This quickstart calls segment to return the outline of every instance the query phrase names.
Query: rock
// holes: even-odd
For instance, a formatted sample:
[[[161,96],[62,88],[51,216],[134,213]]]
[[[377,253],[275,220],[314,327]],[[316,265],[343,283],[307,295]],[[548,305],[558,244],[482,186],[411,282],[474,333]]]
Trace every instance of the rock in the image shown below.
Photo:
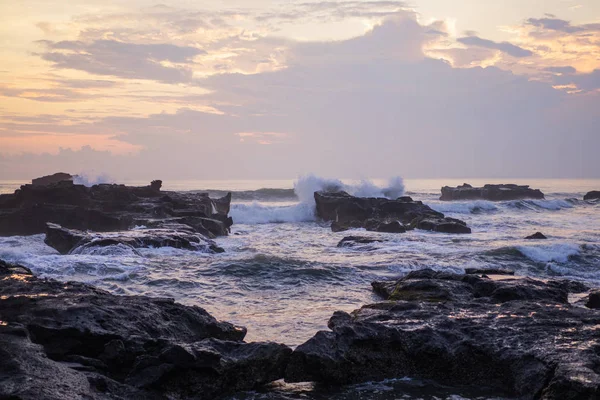
[[[475,200],[480,199],[492,201],[502,201],[526,199],[544,199],[544,194],[538,189],[531,189],[528,185],[500,184],[496,185],[492,184],[487,184],[480,188],[476,188],[466,184],[454,188],[446,186],[441,189],[441,195],[440,200],[450,201],[461,200]]]
[[[535,234],[525,237],[525,239],[530,240],[543,240],[548,238],[543,234],[540,232],[536,232]]]
[[[585,305],[586,307],[594,309],[600,309],[600,291],[595,291],[591,293],[590,293],[588,297],[588,299]]]
[[[274,343],[244,343],[245,328],[218,321],[200,307],[183,306],[170,299],[135,296],[116,296],[82,283],[38,279],[24,268],[0,262],[0,352],[2,359],[0,366],[0,398],[39,399],[150,399],[184,398],[211,399],[240,390],[251,390],[282,377],[292,349],[283,345]]]
[[[220,199],[212,199],[205,194],[170,192],[161,192],[162,181],[156,179],[149,186],[139,187],[111,184],[102,184],[89,187],[74,184],[72,180],[63,180],[55,183],[44,185],[24,185],[13,194],[0,196],[0,236],[40,234],[45,231],[47,222],[52,222],[71,229],[88,230],[99,232],[122,231],[147,223],[157,223],[161,220],[171,220],[175,218],[191,218],[196,220],[188,224],[199,233],[211,237],[227,235],[233,222],[228,215],[231,199],[230,194]]]
[[[287,382],[311,381],[332,384],[345,384],[405,377],[432,380],[440,384],[468,388],[489,388],[500,396],[528,399],[596,399],[600,394],[600,336],[596,333],[600,322],[600,312],[568,304],[568,292],[563,284],[525,278],[488,279],[476,276],[422,270],[416,271],[397,281],[373,283],[374,289],[389,301],[365,306],[350,314],[336,311],[329,322],[330,331],[323,331],[295,349],[286,370],[285,378]]]
[[[205,252],[220,253],[225,250],[217,246],[215,242],[193,231],[193,229],[185,225],[173,226],[177,229],[139,229],[128,231],[105,233],[86,232],[64,228],[57,224],[47,223],[45,243],[54,248],[62,254],[89,254],[91,249],[122,245],[130,249],[170,247],[188,250]]]
[[[600,199],[600,191],[590,191],[584,196],[584,200],[591,200]]]
[[[493,268],[465,268],[465,274],[470,275],[514,275],[515,273],[514,271],[505,269]]]
[[[38,178],[32,180],[32,185],[37,186],[44,186],[53,184],[65,181],[73,181],[74,177],[71,174],[59,172],[54,174]]]
[[[362,245],[376,243],[380,242],[384,242],[384,240],[361,236],[347,236],[342,239],[337,245],[338,248],[345,248],[354,247],[357,245]]]
[[[352,196],[345,192],[314,192],[317,216],[326,221],[332,221],[331,229],[335,232],[356,228],[365,228],[372,231],[389,232],[403,232],[409,229],[417,228],[431,231],[451,233],[470,233],[471,231],[464,222],[456,219],[448,218],[419,201],[414,201],[409,197],[402,197],[395,200],[391,200],[384,198],[363,198]]]

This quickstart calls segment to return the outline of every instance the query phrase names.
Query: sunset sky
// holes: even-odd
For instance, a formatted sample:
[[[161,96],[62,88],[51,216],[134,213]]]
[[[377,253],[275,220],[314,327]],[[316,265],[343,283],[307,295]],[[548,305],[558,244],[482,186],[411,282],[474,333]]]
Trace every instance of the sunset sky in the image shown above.
[[[61,170],[69,172],[93,171],[124,179],[230,179],[291,178],[309,172],[345,178],[401,176],[410,177],[600,177],[600,0],[468,0],[352,1],[180,0],[158,3],[143,0],[29,1],[0,1],[0,179],[21,179]]]

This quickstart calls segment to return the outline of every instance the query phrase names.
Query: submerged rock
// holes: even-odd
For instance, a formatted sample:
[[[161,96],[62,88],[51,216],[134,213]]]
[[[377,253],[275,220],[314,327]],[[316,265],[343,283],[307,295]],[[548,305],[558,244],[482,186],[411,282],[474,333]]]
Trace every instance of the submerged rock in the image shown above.
[[[384,198],[366,198],[356,197],[344,192],[314,192],[317,214],[321,219],[332,222],[331,228],[335,232],[356,228],[365,228],[371,231],[401,233],[414,228],[437,232],[452,233],[471,233],[471,229],[467,227],[465,222],[457,219],[448,218],[419,201],[414,201],[409,197],[402,197],[395,200],[391,200]]]
[[[525,237],[525,239],[530,240],[543,240],[548,238],[543,234],[540,232],[536,232],[535,234]]]
[[[111,246],[123,245],[132,249],[170,247],[188,250],[218,253],[225,252],[215,242],[195,232],[186,225],[174,225],[153,229],[137,229],[128,231],[105,233],[86,232],[64,228],[57,224],[47,223],[45,243],[54,248],[62,254],[86,254],[90,249]]]
[[[428,379],[454,387],[489,388],[499,395],[529,399],[596,399],[600,394],[600,334],[600,312],[568,304],[568,283],[507,277],[501,280],[492,280],[476,276],[422,270],[411,273],[398,281],[373,283],[374,289],[389,301],[365,306],[351,313],[336,312],[329,322],[330,331],[321,331],[294,351],[286,371],[286,382],[311,381],[344,384],[405,377]]]
[[[347,236],[342,239],[337,245],[338,248],[345,248],[354,247],[357,245],[363,245],[384,242],[384,240],[369,237],[361,236]]]
[[[208,237],[227,235],[233,222],[229,216],[231,198],[230,194],[220,199],[211,199],[207,194],[169,192],[161,192],[162,181],[154,180],[149,186],[139,187],[111,184],[102,184],[89,187],[74,184],[72,180],[51,181],[47,184],[24,185],[12,194],[0,195],[0,236],[41,234],[46,230],[46,222],[52,222],[68,228],[104,232],[127,230],[137,225],[156,223],[161,220],[188,219],[192,222],[188,225]]]
[[[590,191],[584,196],[584,200],[591,200],[600,199],[600,191]]]
[[[502,201],[526,199],[544,199],[544,194],[538,189],[532,189],[527,185],[505,184],[487,184],[483,187],[477,188],[465,183],[461,186],[453,187],[446,186],[441,189],[441,195],[440,200],[448,201],[461,200],[475,200],[480,199],[492,201]]]
[[[24,267],[14,266],[0,261],[0,353],[2,357],[0,368],[0,398],[39,399],[159,399],[186,398],[209,399],[240,390],[250,390],[282,377],[291,351],[287,346],[274,343],[244,343],[245,328],[218,321],[201,308],[181,305],[170,299],[139,296],[116,296],[82,283],[66,283],[36,278]]]

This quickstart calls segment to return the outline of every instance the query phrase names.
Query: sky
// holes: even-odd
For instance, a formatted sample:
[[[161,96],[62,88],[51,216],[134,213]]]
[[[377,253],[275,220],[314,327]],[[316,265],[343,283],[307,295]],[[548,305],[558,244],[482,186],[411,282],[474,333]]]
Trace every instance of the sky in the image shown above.
[[[162,3],[144,0],[18,1],[0,3],[0,179],[27,179],[61,170],[72,173],[91,172],[121,179],[291,179],[307,173],[344,178],[380,178],[399,175],[408,178],[600,178],[600,2],[596,0],[432,0],[393,1],[225,0],[216,1],[176,0]]]

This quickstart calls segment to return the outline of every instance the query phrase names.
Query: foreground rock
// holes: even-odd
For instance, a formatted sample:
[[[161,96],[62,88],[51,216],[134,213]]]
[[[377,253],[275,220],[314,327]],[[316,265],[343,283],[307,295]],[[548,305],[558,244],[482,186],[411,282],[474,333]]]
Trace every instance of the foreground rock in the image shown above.
[[[212,399],[221,394],[252,389],[282,377],[291,351],[287,346],[273,343],[243,343],[246,329],[224,322],[219,322],[201,308],[180,305],[170,299],[135,296],[117,296],[81,283],[63,283],[35,278],[27,269],[0,262],[0,382],[0,398],[31,399],[164,399],[182,398]]]
[[[317,214],[321,219],[332,222],[331,229],[336,232],[354,228],[365,228],[370,231],[394,233],[401,233],[414,228],[430,231],[449,233],[471,233],[471,229],[461,220],[446,217],[441,213],[435,211],[420,201],[414,201],[409,197],[402,197],[395,200],[391,200],[384,198],[366,198],[356,197],[342,191],[343,192],[318,192],[314,193]]]
[[[56,224],[48,223],[46,233],[45,243],[57,250],[62,254],[93,254],[95,250],[101,250],[111,246],[117,246],[123,249],[153,248],[168,247],[208,253],[221,253],[225,251],[213,241],[195,232],[188,225],[166,225],[162,228],[148,229],[139,229],[127,231],[107,233],[97,233],[68,229]]]
[[[584,196],[584,200],[593,200],[600,199],[600,191],[590,191]]]
[[[476,200],[480,199],[492,201],[504,201],[526,199],[544,199],[544,194],[538,189],[532,189],[527,185],[503,184],[487,184],[483,187],[477,188],[465,183],[461,186],[453,187],[444,186],[441,190],[441,195],[440,200],[448,201],[463,200]]]
[[[433,380],[441,384],[471,388],[489,388],[499,395],[529,399],[597,399],[600,394],[600,312],[568,303],[569,290],[584,289],[573,283],[558,281],[545,282],[524,278],[505,277],[496,281],[479,276],[444,273],[424,270],[411,273],[400,281],[373,283],[375,291],[387,298],[386,302],[366,306],[349,314],[337,311],[329,321],[330,332],[320,332],[295,350],[286,371],[286,382],[312,381],[344,384],[391,378],[410,377]]]
[[[47,184],[24,185],[13,194],[0,195],[0,236],[41,234],[45,232],[47,221],[72,229],[87,230],[102,232],[127,230],[137,225],[151,226],[167,222],[183,224],[210,238],[227,234],[233,222],[228,215],[230,210],[231,194],[219,199],[210,199],[207,194],[171,192],[160,191],[162,181],[154,181],[147,187],[130,187],[122,185],[104,184],[89,187],[74,184],[71,180],[57,180],[42,178]]]

